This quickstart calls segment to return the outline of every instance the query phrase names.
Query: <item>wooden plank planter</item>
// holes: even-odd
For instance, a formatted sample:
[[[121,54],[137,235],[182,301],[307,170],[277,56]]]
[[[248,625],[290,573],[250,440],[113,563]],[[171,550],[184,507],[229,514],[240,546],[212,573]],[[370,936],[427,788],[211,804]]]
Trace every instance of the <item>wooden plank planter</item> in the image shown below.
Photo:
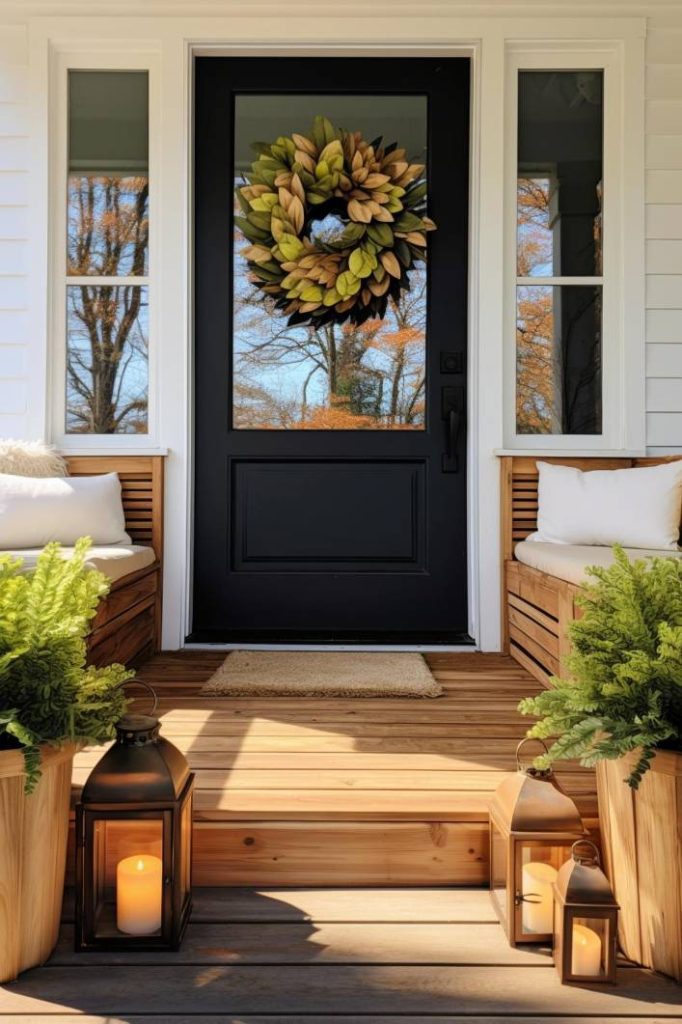
[[[45,747],[42,752],[42,776],[34,792],[27,797],[24,792],[24,758],[19,750],[0,751],[0,820],[3,824],[0,848],[0,983],[14,980],[21,971],[43,963],[50,955],[57,941],[62,901],[69,821],[69,808],[72,768],[75,746],[68,745],[61,748]]]
[[[624,781],[634,760],[633,754],[620,760],[600,762],[597,766],[597,778],[600,818],[607,871],[616,896],[621,906],[619,937],[623,950],[630,959],[682,981],[682,752],[660,751],[637,791],[629,788]]]

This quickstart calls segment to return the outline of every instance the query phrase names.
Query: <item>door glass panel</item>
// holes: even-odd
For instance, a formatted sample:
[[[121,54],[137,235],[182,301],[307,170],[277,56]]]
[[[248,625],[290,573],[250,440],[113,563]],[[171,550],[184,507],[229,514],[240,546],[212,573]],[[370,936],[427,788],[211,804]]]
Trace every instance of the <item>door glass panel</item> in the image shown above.
[[[232,426],[237,429],[424,429],[425,354],[427,311],[426,232],[434,227],[426,218],[427,101],[425,96],[240,95],[235,98],[235,220],[233,266],[233,363]]]
[[[517,287],[516,361],[517,365],[516,417],[518,434],[599,434],[601,430],[601,288],[573,285],[558,286],[535,285]]]
[[[517,207],[517,274],[521,277],[572,276],[598,276],[602,274],[603,71],[523,71],[519,74]]]

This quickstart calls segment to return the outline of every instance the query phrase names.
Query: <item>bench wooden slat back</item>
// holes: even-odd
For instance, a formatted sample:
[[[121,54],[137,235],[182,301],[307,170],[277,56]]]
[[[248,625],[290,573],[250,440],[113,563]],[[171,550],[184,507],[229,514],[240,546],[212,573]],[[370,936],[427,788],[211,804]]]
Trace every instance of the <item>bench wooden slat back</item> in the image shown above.
[[[502,458],[502,546],[503,560],[512,559],[515,545],[537,529],[538,493],[538,461],[576,467],[584,471],[621,469],[656,465],[675,460],[677,456],[637,458],[618,457],[606,458],[579,458],[514,456]]]
[[[116,472],[121,482],[126,529],[134,543],[153,546],[157,559],[161,560],[163,552],[163,484],[164,456],[94,456],[66,456],[69,475],[74,476],[97,475]]]

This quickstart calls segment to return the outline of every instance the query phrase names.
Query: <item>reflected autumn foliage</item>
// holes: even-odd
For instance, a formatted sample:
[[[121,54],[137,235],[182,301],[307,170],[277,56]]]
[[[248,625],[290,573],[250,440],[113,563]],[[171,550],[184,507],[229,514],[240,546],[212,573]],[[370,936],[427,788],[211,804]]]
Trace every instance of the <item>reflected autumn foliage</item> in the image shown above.
[[[332,323],[319,326],[289,326],[272,302],[249,283],[247,267],[239,251],[245,241],[237,233],[235,265],[233,422],[236,429],[302,429],[307,430],[424,429],[426,274],[424,267],[415,267],[410,274],[412,287],[395,303],[391,303],[384,318],[365,321],[362,325]]]
[[[561,273],[555,266],[561,259],[557,250],[560,231],[557,213],[552,211],[557,204],[556,184],[550,176],[519,177],[517,187],[517,275],[521,278],[537,278],[537,284],[522,284],[517,287],[516,354],[516,424],[518,434],[597,434],[601,428],[601,288],[576,285],[542,285],[542,279]],[[595,263],[601,268],[601,213],[594,219],[593,238]]]

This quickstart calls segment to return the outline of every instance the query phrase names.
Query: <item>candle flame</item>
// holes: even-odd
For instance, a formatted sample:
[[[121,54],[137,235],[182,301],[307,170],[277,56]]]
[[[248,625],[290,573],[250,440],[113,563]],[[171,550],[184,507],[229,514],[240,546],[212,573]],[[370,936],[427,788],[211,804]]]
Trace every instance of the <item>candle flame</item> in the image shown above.
[[[136,869],[139,871],[143,871],[145,866],[142,858],[139,858],[136,864]]]

